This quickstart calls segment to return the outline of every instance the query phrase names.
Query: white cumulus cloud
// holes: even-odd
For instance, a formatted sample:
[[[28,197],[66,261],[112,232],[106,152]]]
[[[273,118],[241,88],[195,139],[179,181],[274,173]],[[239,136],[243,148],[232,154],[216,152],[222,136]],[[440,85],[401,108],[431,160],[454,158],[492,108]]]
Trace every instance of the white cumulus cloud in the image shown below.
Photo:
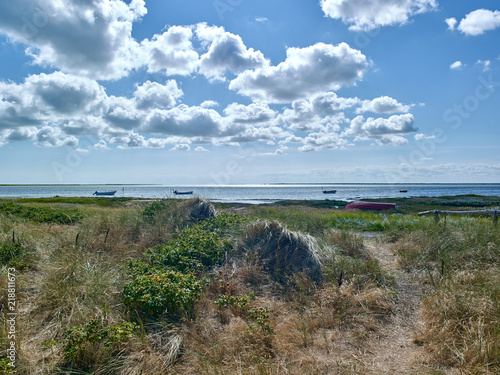
[[[137,87],[136,91],[134,92],[134,96],[137,100],[137,107],[140,109],[149,109],[154,107],[163,108],[167,108],[175,105],[178,98],[180,98],[183,94],[182,90],[178,88],[176,80],[169,80],[164,85],[147,80],[147,81]]]
[[[237,74],[249,69],[261,68],[269,65],[269,62],[260,51],[256,51],[252,48],[247,48],[239,35],[236,35],[226,31],[221,27],[211,27],[204,24],[198,24],[196,30],[197,37],[205,44],[209,44],[208,51],[201,56],[199,64],[199,72],[211,80],[225,80],[224,74],[228,71]]]
[[[307,135],[303,140],[304,146],[299,147],[298,151],[306,152],[315,151],[323,149],[343,149],[350,145],[349,141],[342,137],[338,133],[332,132],[314,132]]]
[[[486,31],[493,30],[500,27],[500,11],[497,10],[493,11],[485,9],[478,9],[466,15],[465,18],[461,20],[457,28],[459,30],[463,33],[467,35],[475,36],[483,34]]]
[[[168,110],[156,109],[151,112],[142,128],[142,131],[149,134],[161,134],[190,137],[212,137],[219,136],[223,129],[222,118],[219,113],[213,110],[199,107],[192,107],[183,104]]]
[[[195,72],[198,65],[199,56],[192,45],[193,31],[191,26],[172,26],[162,34],[157,34],[150,40],[143,40],[141,43],[141,50],[144,55],[142,64],[147,65],[149,72],[162,72],[166,75],[181,75],[186,76]]]
[[[437,8],[438,4],[436,0],[338,0],[321,0],[320,4],[326,16],[336,19],[340,19],[346,24],[350,25],[349,29],[358,31],[361,30],[369,30],[384,26],[401,25],[407,23],[411,16],[418,14],[427,12]]]
[[[223,110],[227,120],[232,123],[254,124],[267,123],[274,119],[276,112],[270,108],[267,104],[263,103],[253,103],[249,105],[245,105],[236,103],[232,103]]]
[[[460,61],[456,61],[450,65],[450,69],[457,70],[462,69],[465,65]]]
[[[394,115],[388,118],[371,118],[366,119],[362,116],[358,116],[352,120],[349,127],[341,134],[344,136],[355,137],[355,140],[375,140],[380,144],[385,144],[400,145],[408,142],[407,140],[401,136],[418,131],[418,130],[414,125],[415,120],[413,114],[405,114],[401,115]]]
[[[133,22],[145,15],[147,11],[143,0],[134,0],[127,4],[120,0],[73,1],[70,0],[19,0],[15,2],[4,1],[0,2],[0,32],[17,42],[29,45],[27,51],[37,64],[49,65],[68,73],[90,76],[101,79],[116,79],[125,76],[134,67],[139,45],[131,36]]]
[[[437,136],[433,135],[428,135],[421,133],[419,133],[414,135],[414,139],[418,141],[421,141],[429,139],[433,139]]]
[[[187,144],[179,144],[177,145],[176,145],[172,148],[169,150],[174,151],[188,151],[190,150],[190,146]]]
[[[367,100],[363,101],[361,106],[358,110],[359,113],[366,112],[372,112],[381,114],[385,113],[389,114],[396,113],[404,113],[409,112],[410,106],[399,103],[396,99],[387,96],[383,96],[371,100]]]
[[[449,31],[450,30],[454,30],[458,21],[457,22],[456,18],[447,18],[445,21],[448,26]]]
[[[78,139],[73,136],[66,137],[59,128],[50,126],[44,126],[39,130],[35,136],[35,145],[41,147],[51,147],[70,146],[75,147],[78,143]]]
[[[243,72],[230,83],[229,88],[250,97],[255,101],[281,103],[285,103],[321,92],[338,89],[344,85],[352,84],[357,80],[361,79],[368,64],[366,57],[359,51],[344,43],[335,46],[323,43],[319,43],[305,48],[288,48],[286,60],[276,66],[269,66]]]
[[[25,126],[38,126],[43,125],[49,121],[56,121],[66,117],[88,113],[99,112],[102,102],[107,98],[103,87],[93,80],[59,72],[48,74],[43,73],[27,77],[24,82],[19,84],[0,82],[0,129],[13,128]]]
[[[476,63],[476,65],[482,66],[483,72],[486,72],[490,70],[491,65],[491,61],[489,60],[478,60]]]
[[[200,107],[204,108],[208,108],[217,107],[220,105],[217,101],[211,100],[204,100],[200,105]]]

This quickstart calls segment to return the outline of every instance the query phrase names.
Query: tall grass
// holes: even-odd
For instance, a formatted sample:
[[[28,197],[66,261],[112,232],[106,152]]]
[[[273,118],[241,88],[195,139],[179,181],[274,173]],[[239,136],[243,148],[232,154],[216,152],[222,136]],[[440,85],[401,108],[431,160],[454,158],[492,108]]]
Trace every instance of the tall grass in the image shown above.
[[[432,360],[445,365],[459,367],[464,374],[496,374],[500,372],[500,273],[497,267],[477,270],[464,270],[456,272],[444,279],[432,294],[424,300],[422,312],[425,324],[423,333],[416,339],[426,344]]]
[[[492,224],[490,219],[478,218],[450,218],[439,223],[429,223],[413,231],[405,230],[400,233],[400,237],[394,244],[403,265],[409,268],[421,268],[426,270],[431,288],[431,293],[424,299],[422,308],[423,330],[416,338],[428,351],[430,360],[445,365],[459,367],[462,374],[491,374],[500,372],[500,275],[500,231]]]
[[[325,230],[333,228],[338,229],[361,231],[375,231],[380,232],[384,231],[389,232],[418,226],[422,223],[431,221],[429,218],[404,215],[397,213],[361,212],[356,212],[341,210],[317,210],[309,208],[285,207],[264,207],[249,211],[249,217],[254,218],[272,220],[276,220],[286,225],[289,229],[320,236]]]
[[[0,214],[0,245],[21,244],[23,251],[7,251],[0,273],[0,283],[5,291],[6,267],[13,259],[25,261],[29,266],[20,269],[18,278],[19,328],[19,373],[171,374],[254,374],[371,373],[370,365],[354,358],[364,347],[366,339],[375,335],[391,313],[391,279],[367,250],[359,231],[382,231],[406,267],[427,269],[431,289],[422,306],[423,329],[417,338],[429,351],[429,362],[457,367],[465,374],[498,373],[499,257],[499,235],[488,220],[469,218],[455,219],[436,225],[432,219],[399,214],[331,211],[299,207],[269,208],[249,208],[246,217],[223,215],[196,223],[191,214],[193,201],[167,201],[151,205],[145,203],[127,207],[116,205],[108,207],[81,201],[81,206],[60,206],[70,202],[54,201],[39,211],[77,209],[80,220],[71,222],[37,221],[7,213]],[[262,261],[265,254],[257,249],[271,243],[266,254],[278,254],[285,243],[275,239],[261,219],[280,221],[276,226],[286,239],[309,239],[321,262],[321,282],[313,282],[301,271],[287,275],[294,287],[281,287]],[[178,297],[185,297],[184,287],[194,292],[184,311],[178,311],[175,319],[164,313],[166,308],[175,310],[177,304],[163,304],[146,318],[131,311],[149,306],[147,287],[152,291],[179,291]],[[136,278],[125,265],[131,262],[138,266],[139,280],[132,291],[142,298],[139,305],[124,305],[124,288]],[[1,362],[7,340],[5,329],[0,326]],[[30,207],[45,206],[43,202],[29,202]],[[299,242],[286,242],[293,251]],[[181,282],[196,281],[195,285]]]

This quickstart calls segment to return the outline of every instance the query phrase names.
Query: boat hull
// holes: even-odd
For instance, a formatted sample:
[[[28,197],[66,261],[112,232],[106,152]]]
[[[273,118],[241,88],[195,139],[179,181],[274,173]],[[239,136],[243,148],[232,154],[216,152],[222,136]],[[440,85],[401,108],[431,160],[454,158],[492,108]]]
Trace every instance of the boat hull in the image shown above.
[[[102,192],[97,192],[96,190],[96,192],[92,194],[98,196],[111,196],[115,195],[116,191]]]
[[[332,194],[336,193],[336,190],[323,190],[323,193],[326,194]]]
[[[394,203],[376,202],[372,202],[356,201],[350,203],[346,205],[345,209],[358,209],[379,210],[393,210],[398,209],[398,205]]]
[[[189,195],[193,194],[193,191],[188,191],[184,192],[174,191],[174,194],[177,195]]]

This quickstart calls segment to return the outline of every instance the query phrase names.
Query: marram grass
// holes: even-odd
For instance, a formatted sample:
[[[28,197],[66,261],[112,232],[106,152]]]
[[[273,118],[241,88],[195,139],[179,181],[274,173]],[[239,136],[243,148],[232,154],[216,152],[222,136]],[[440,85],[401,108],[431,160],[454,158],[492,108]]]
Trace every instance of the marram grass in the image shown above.
[[[442,370],[466,374],[494,374],[499,372],[499,297],[500,231],[486,218],[451,218],[436,225],[433,218],[399,213],[347,212],[340,210],[297,206],[244,208],[241,215],[222,215],[195,223],[191,217],[189,201],[171,201],[153,205],[143,203],[125,206],[125,202],[115,202],[109,207],[89,202],[40,201],[14,203],[29,208],[0,212],[0,243],[4,248],[0,282],[5,291],[7,268],[13,260],[26,263],[27,267],[19,267],[17,279],[19,374],[78,373],[113,374],[198,374],[202,373],[239,374],[376,374],[368,361],[359,358],[366,346],[390,320],[394,306],[394,279],[368,251],[363,232],[379,232],[385,246],[391,246],[406,269],[421,271],[427,291],[421,309],[421,330],[414,339],[425,349],[425,357],[414,366],[415,373],[438,373]],[[269,243],[281,248],[282,242],[259,240],[273,235],[265,226],[252,241],[252,224],[273,221],[290,238],[309,238],[319,261],[322,280],[313,283],[303,271],[286,277],[287,285],[280,284],[265,266],[263,247]],[[27,212],[57,212],[76,214],[77,220],[41,220],[23,216]],[[1,357],[8,340],[3,323],[0,332]],[[186,302],[185,308],[168,315],[167,310],[179,306],[177,298]],[[126,266],[131,262],[141,266],[132,273]],[[5,358],[0,358],[0,370],[4,366]],[[142,314],[137,310],[155,308]]]

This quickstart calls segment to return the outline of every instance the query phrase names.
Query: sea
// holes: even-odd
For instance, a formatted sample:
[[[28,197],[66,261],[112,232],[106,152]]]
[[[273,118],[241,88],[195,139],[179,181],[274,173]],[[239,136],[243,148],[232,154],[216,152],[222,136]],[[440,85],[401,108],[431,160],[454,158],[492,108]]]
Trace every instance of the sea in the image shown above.
[[[275,202],[281,200],[336,200],[351,201],[359,199],[405,197],[429,197],[466,195],[471,194],[489,196],[500,196],[500,184],[399,184],[341,183],[335,184],[307,183],[287,184],[275,183],[277,184],[235,185],[202,185],[182,186],[160,185],[101,185],[97,184],[63,185],[0,185],[0,197],[21,197],[26,198],[49,197],[92,197],[94,192],[116,191],[114,197],[128,197],[157,199],[166,198],[184,199],[194,196],[202,197],[212,201],[257,204]],[[182,192],[192,191],[193,195],[174,195],[175,190]],[[337,190],[332,194],[324,194],[322,190]]]

